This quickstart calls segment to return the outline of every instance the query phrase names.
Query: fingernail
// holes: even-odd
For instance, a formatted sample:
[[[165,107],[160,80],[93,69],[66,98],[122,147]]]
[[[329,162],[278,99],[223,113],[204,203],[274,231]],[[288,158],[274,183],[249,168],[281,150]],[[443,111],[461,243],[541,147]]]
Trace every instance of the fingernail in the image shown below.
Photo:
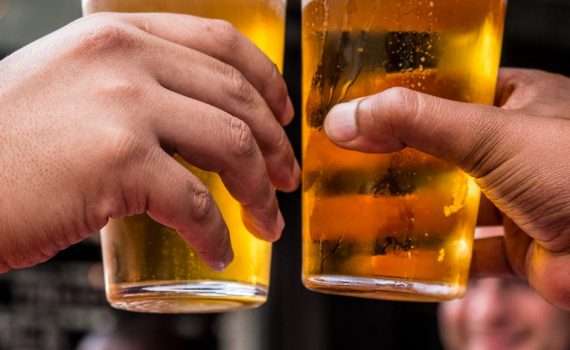
[[[280,120],[281,124],[286,125],[290,123],[294,116],[294,107],[290,98],[286,82],[282,79],[282,84],[283,84],[282,88],[284,89],[286,98],[281,104],[280,115],[275,116]],[[277,77],[276,76],[282,77],[282,73],[277,65],[273,64],[273,70],[271,79],[274,81]]]
[[[224,255],[220,261],[216,261],[211,264],[212,268],[216,271],[222,271],[226,269],[231,263],[233,261],[234,255],[233,251],[231,247],[228,247],[224,253]]]
[[[229,264],[230,265],[234,258],[234,253],[232,248],[230,247],[232,246],[228,246],[228,247],[226,250],[223,260],[224,265],[226,268]]]
[[[288,97],[287,96],[286,103],[286,104],[283,115],[283,120],[284,124],[287,124],[293,119],[294,115],[294,107],[290,98]]]
[[[276,237],[282,236],[281,235],[285,227],[285,223],[284,218],[280,210],[278,212],[277,221],[277,225],[276,230],[277,228],[277,233]]]
[[[356,138],[358,134],[358,130],[356,118],[356,113],[359,101],[350,101],[352,102],[342,103],[337,105],[331,109],[326,118],[324,126],[326,134],[328,135],[331,140],[339,142],[345,142],[350,141]]]
[[[224,248],[224,250],[216,260],[213,264],[213,268],[217,271],[221,271],[225,269],[233,261],[234,255],[231,243],[231,239],[230,235],[229,230],[226,230],[225,235],[225,239],[224,243],[222,243],[217,247]]]
[[[292,189],[297,189],[300,183],[301,170],[298,162],[295,159],[293,170],[293,177]]]
[[[223,262],[215,262],[212,266],[211,265],[212,269],[218,272],[224,271],[227,265],[227,264]]]

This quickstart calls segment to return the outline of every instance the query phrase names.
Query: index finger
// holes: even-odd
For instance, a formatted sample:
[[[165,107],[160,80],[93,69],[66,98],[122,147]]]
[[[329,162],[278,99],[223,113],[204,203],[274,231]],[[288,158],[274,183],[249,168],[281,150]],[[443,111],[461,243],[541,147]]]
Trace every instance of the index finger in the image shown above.
[[[570,79],[560,75],[538,70],[509,68],[503,68],[500,72],[497,84],[497,91],[495,104],[500,107],[511,110],[520,110],[530,114],[544,117],[569,119],[570,117],[567,112],[569,105],[567,96],[570,89]]]
[[[138,13],[121,15],[129,22],[141,29],[151,34],[186,47],[202,52],[232,66],[241,72],[262,96],[276,117],[283,125],[287,124],[292,120],[294,112],[286,85],[277,67],[264,53],[227,21],[203,18],[182,14],[160,13]],[[280,40],[280,37],[273,40]]]

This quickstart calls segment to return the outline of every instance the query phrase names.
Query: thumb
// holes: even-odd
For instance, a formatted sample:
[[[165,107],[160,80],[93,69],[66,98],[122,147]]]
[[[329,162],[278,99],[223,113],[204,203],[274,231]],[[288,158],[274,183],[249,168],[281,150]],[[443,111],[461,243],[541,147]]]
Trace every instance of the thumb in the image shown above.
[[[452,101],[417,92],[404,88],[391,88],[381,93],[357,100],[337,105],[328,114],[324,125],[325,131],[330,139],[341,147],[366,152],[388,153],[398,151],[408,146],[456,164],[472,175],[477,177],[492,170],[508,157],[507,144],[511,150],[515,137],[510,112],[494,107]]]

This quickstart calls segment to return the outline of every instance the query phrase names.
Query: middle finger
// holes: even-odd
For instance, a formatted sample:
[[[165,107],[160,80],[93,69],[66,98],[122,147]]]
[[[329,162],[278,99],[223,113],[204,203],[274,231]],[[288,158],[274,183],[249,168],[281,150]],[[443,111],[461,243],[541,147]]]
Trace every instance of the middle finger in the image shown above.
[[[298,187],[300,170],[291,146],[283,129],[276,119],[265,101],[259,93],[240,72],[231,66],[198,51],[177,45],[156,37],[150,39],[157,55],[148,55],[148,65],[160,84],[170,90],[214,106],[244,121],[251,129],[265,158],[268,172],[273,184],[279,189],[286,191],[292,191]]]
[[[182,96],[158,86],[162,91],[152,105],[156,106],[150,111],[151,125],[162,146],[177,153],[190,163],[201,169],[218,173],[228,190],[240,203],[244,210],[244,221],[252,233],[265,240],[274,241],[280,236],[284,223],[278,207],[274,189],[268,177],[263,157],[248,126],[242,121],[208,104]]]

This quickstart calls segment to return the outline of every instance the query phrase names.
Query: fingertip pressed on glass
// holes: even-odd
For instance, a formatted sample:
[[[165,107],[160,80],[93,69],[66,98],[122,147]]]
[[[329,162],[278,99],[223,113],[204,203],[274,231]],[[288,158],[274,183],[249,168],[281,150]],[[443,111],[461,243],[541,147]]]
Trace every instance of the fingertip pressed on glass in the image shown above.
[[[385,155],[367,154],[341,149],[332,144],[323,131],[324,118],[333,105],[399,86],[458,101],[493,104],[499,65],[506,0],[304,0],[302,9],[303,81],[303,283],[310,289],[321,292],[372,298],[421,301],[436,301],[452,299],[463,295],[467,284],[480,192],[474,180],[454,166],[413,149]]]
[[[176,232],[157,223],[146,215],[111,221],[103,230],[101,235],[107,298],[110,304],[116,308],[133,311],[161,313],[185,313],[216,312],[255,307],[265,303],[269,287],[271,260],[271,244],[256,238],[249,232],[242,221],[240,205],[228,192],[217,174],[203,171],[184,163],[187,168],[200,178],[212,194],[228,226],[234,251],[234,260],[224,271],[218,272],[208,267]],[[285,30],[285,0],[116,0],[82,0],[84,15],[102,11],[121,12],[166,12],[188,14],[204,17],[222,19],[230,22],[256,45],[281,69],[283,61]]]

